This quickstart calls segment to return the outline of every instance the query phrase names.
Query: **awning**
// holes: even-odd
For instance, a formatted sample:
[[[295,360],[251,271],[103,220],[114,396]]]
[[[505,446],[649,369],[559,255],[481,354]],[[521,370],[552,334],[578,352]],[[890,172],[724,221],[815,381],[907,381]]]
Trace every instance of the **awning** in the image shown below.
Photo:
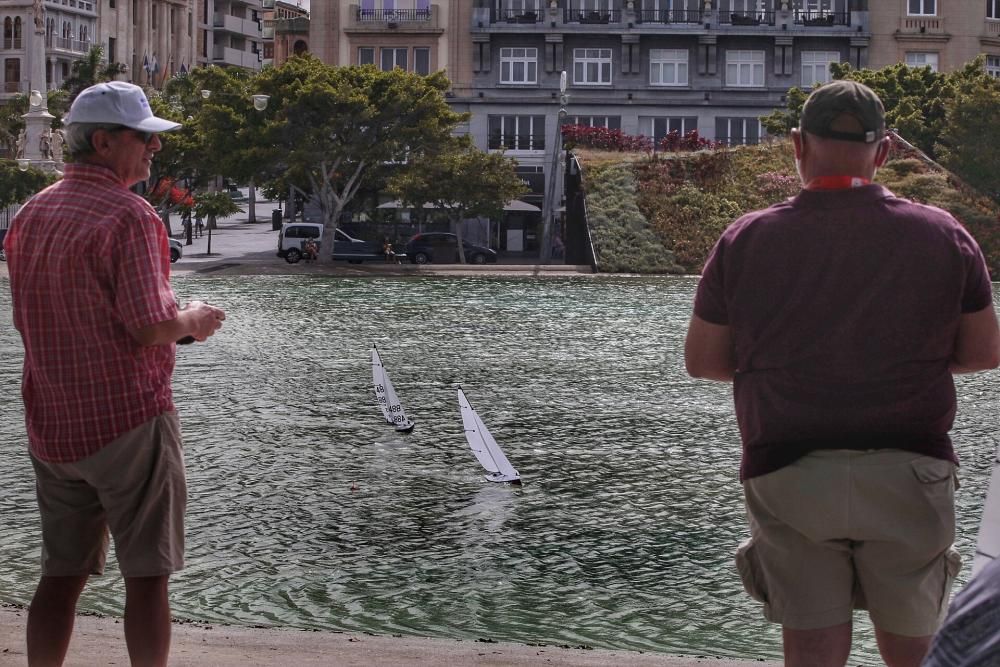
[[[540,208],[529,203],[519,200],[510,200],[504,207],[504,211],[531,212],[541,212]],[[393,200],[379,205],[375,208],[382,209],[406,209],[413,208],[398,200]],[[438,206],[426,202],[423,206],[424,209],[434,209]]]

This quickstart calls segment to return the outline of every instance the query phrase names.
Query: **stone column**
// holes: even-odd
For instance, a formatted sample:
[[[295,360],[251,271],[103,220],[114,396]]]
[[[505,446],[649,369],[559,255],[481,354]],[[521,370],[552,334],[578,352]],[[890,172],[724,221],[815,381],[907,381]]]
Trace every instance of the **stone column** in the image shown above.
[[[47,111],[47,95],[45,41],[45,12],[43,0],[33,0],[32,17],[34,28],[32,32],[26,36],[29,40],[28,47],[29,73],[29,111],[21,117],[25,120],[25,134],[23,156],[32,165],[47,170],[53,170],[54,166],[49,149],[51,136],[51,122],[54,117]]]

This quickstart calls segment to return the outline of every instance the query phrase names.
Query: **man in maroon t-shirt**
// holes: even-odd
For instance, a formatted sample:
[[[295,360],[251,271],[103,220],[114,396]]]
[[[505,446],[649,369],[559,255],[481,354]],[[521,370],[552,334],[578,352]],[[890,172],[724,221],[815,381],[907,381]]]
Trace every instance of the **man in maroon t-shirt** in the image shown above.
[[[691,376],[734,383],[734,402],[743,445],[741,471],[752,537],[738,549],[736,562],[748,593],[763,603],[766,618],[782,625],[787,665],[844,665],[850,652],[853,609],[868,609],[883,658],[891,665],[919,665],[942,618],[960,560],[953,547],[956,458],[948,435],[957,408],[952,374],[995,368],[1000,362],[1000,337],[985,260],[973,238],[947,212],[901,199],[870,181],[889,153],[882,103],[872,90],[853,81],[835,81],[814,91],[803,108],[800,126],[792,135],[803,190],[793,199],[742,217],[725,231],[708,258],[697,292],[684,355]]]

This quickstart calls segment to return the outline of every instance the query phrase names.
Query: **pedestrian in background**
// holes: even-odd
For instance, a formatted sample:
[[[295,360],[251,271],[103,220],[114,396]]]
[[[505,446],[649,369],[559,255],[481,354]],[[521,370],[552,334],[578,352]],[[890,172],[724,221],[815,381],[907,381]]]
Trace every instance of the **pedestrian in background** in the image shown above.
[[[121,81],[90,86],[78,95],[64,119],[68,148],[74,159],[60,180],[31,199],[12,221],[6,240],[14,321],[24,344],[23,396],[31,461],[34,467],[42,533],[41,579],[30,605],[27,626],[27,656],[30,665],[58,665],[64,661],[74,624],[75,605],[90,575],[103,573],[110,532],[125,585],[125,637],[132,666],[166,666],[170,640],[169,575],[183,566],[186,489],[181,438],[171,390],[176,341],[189,336],[203,342],[219,328],[226,315],[218,308],[196,301],[179,311],[169,282],[170,260],[166,229],[152,206],[128,188],[149,178],[151,162],[161,147],[158,133],[179,128],[179,124],[154,116],[141,88]]]
[[[751,535],[735,556],[747,592],[763,603],[765,617],[782,625],[786,665],[844,665],[850,653],[853,609],[868,609],[881,654],[889,666],[919,665],[942,619],[960,560],[953,547],[956,458],[949,435],[957,408],[953,374],[995,368],[1000,362],[1000,339],[987,268],[978,245],[953,217],[944,211],[904,200],[870,181],[890,152],[882,103],[871,89],[852,81],[834,81],[815,90],[803,106],[800,127],[791,133],[803,188],[796,198],[741,217],[724,232],[706,261],[686,342],[686,367],[694,377],[731,382],[743,447],[741,471]]]

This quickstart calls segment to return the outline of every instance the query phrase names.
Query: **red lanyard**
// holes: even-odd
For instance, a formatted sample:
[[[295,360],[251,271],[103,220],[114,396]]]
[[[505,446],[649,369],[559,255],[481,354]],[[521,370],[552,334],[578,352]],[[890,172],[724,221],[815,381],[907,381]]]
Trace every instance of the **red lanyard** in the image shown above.
[[[836,190],[847,189],[869,185],[872,182],[866,178],[850,176],[822,176],[811,179],[806,185],[804,189],[811,190]]]

